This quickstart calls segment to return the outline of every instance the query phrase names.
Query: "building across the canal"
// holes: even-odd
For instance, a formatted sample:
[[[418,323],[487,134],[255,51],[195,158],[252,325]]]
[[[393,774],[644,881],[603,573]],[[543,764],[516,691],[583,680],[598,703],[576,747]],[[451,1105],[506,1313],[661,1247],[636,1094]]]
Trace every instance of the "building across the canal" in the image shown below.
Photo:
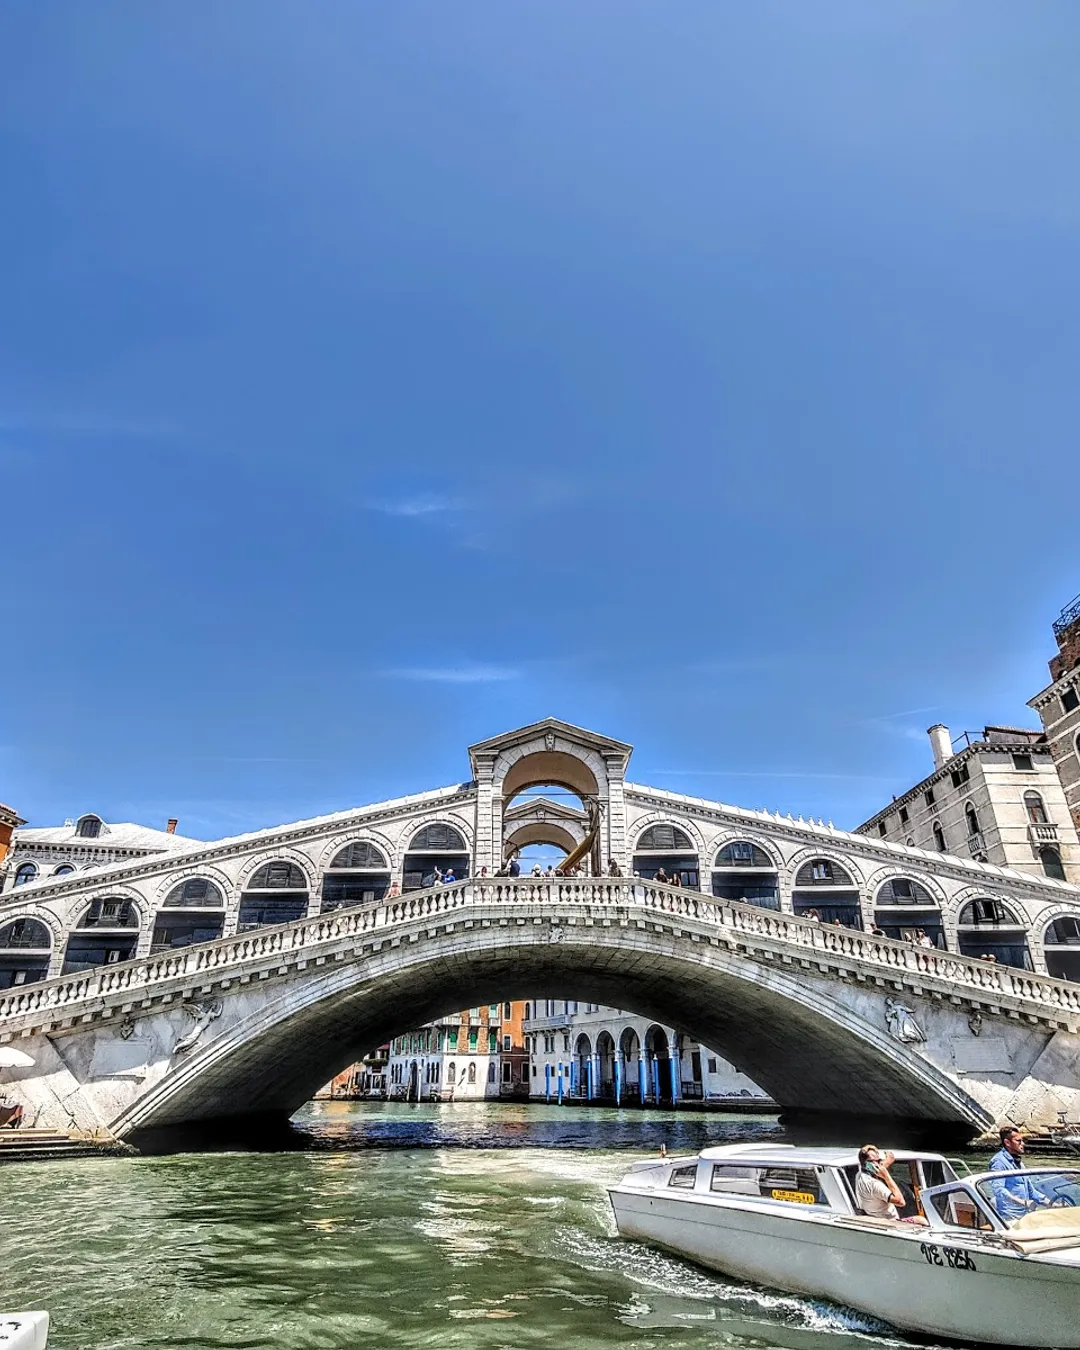
[[[747,1097],[750,1109],[754,1099],[769,1100],[760,1087],[721,1056],[699,1043],[689,1034],[622,1010],[578,1001],[545,999],[526,1004],[525,1034],[530,1053],[530,1096],[543,1100],[592,1100],[624,1105],[668,1104],[680,1101],[702,1101]]]
[[[522,1001],[507,1001],[481,1005],[444,1017],[392,1039],[386,1073],[387,1095],[392,1099],[419,1101],[458,1101],[526,1098],[529,1094],[529,1058],[523,1028],[527,1005]]]

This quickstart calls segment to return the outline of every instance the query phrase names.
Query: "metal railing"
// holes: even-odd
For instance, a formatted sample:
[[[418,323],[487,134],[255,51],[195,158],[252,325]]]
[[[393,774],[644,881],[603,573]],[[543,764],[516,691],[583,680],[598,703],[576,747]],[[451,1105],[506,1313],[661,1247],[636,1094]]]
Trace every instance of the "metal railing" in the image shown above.
[[[337,949],[348,955],[416,930],[463,920],[498,922],[514,914],[559,923],[639,919],[661,927],[690,922],[731,950],[752,948],[830,968],[846,965],[894,979],[932,981],[994,1001],[1011,1000],[1035,1015],[1080,1017],[1080,984],[871,934],[639,879],[518,878],[462,881],[361,908],[336,910],[329,914],[148,957],[22,986],[0,996],[0,1039],[15,1020],[73,1018],[159,992],[223,982],[256,969],[284,972],[290,964],[314,962]]]
[[[1054,621],[1052,627],[1055,637],[1059,637],[1074,623],[1080,618],[1080,594],[1061,611],[1058,619]]]

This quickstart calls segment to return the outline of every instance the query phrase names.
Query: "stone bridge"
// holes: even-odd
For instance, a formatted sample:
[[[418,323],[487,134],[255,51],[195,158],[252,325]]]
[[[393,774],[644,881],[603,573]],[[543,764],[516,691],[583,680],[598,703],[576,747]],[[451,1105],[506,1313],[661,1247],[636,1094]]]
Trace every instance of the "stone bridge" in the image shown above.
[[[392,1035],[470,1003],[542,996],[569,996],[627,1008],[685,1030],[734,1061],[792,1114],[846,1113],[932,1123],[941,1135],[969,1137],[1004,1119],[1034,1125],[1080,1109],[1080,984],[647,881],[615,878],[470,880],[23,986],[0,994],[0,1041],[28,1052],[34,1067],[9,1072],[33,1122],[148,1143],[171,1127],[259,1126],[288,1117],[337,1071]]]

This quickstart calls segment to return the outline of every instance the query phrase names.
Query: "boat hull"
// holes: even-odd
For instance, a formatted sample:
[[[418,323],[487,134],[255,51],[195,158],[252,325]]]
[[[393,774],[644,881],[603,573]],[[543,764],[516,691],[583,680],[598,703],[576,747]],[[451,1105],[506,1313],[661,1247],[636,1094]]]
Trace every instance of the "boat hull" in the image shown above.
[[[910,1234],[859,1226],[858,1220],[840,1224],[807,1212],[774,1212],[719,1204],[705,1197],[670,1197],[659,1190],[611,1190],[611,1199],[620,1234],[665,1248],[722,1273],[789,1292],[832,1300],[907,1330],[993,1344],[1044,1347],[1048,1350],[1080,1350],[1080,1268],[1062,1262],[1066,1254],[1038,1258],[961,1242],[924,1228],[913,1228]]]

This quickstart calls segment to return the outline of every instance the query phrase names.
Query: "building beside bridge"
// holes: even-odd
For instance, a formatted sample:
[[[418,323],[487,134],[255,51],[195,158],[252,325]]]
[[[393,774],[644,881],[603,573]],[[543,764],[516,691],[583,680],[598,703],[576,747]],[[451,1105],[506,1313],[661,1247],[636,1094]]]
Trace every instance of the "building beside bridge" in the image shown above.
[[[1080,831],[1080,595],[1065,607],[1052,627],[1058,650],[1049,663],[1051,683],[1028,703],[1039,714],[1074,825]]]

